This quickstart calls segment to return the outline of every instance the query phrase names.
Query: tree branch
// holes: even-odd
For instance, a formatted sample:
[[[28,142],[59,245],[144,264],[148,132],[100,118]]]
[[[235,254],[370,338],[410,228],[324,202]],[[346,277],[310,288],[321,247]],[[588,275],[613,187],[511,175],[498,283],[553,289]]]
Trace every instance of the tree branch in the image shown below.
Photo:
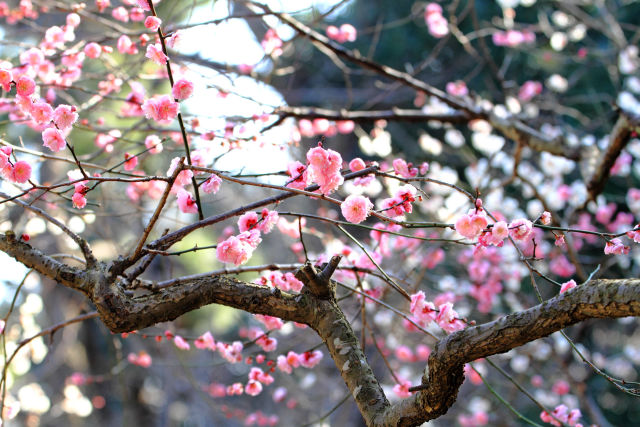
[[[289,117],[300,119],[304,118],[309,119],[323,118],[336,121],[345,120],[350,120],[358,122],[369,122],[382,119],[392,121],[420,122],[435,121],[445,123],[467,123],[470,119],[466,114],[458,112],[454,112],[439,114],[432,114],[426,113],[421,110],[393,108],[389,110],[358,111],[336,110],[331,110],[322,108],[306,107],[291,107],[283,106],[278,108],[273,112],[282,118]]]
[[[637,117],[631,117],[626,113],[622,111],[610,134],[607,148],[598,161],[596,168],[587,185],[590,200],[594,200],[602,192],[609,177],[611,169],[630,139],[633,131],[637,131],[640,126],[640,122]]]
[[[458,389],[464,380],[463,370],[464,364],[480,358],[506,352],[516,347],[549,335],[571,325],[590,318],[615,318],[631,316],[640,316],[640,279],[618,279],[616,280],[597,280],[570,290],[530,309],[505,316],[495,321],[463,330],[450,335],[438,342],[430,356],[427,370],[422,380],[424,390],[386,409],[384,413],[380,414],[371,425],[381,426],[396,425],[401,426],[418,425],[426,421],[443,415],[455,401]]]

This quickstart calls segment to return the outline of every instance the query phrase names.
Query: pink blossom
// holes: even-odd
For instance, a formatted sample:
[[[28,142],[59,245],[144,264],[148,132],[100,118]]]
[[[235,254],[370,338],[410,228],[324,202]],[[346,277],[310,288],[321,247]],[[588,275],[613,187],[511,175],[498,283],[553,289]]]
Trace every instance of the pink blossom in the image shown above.
[[[147,49],[145,56],[160,65],[166,65],[168,58],[164,53],[160,44],[148,44]]]
[[[464,81],[459,80],[454,82],[448,82],[446,86],[446,90],[449,94],[454,96],[461,97],[468,95],[468,89]]]
[[[190,350],[190,346],[188,342],[185,339],[178,335],[176,335],[173,340],[175,345],[178,349],[185,350]]]
[[[64,130],[69,128],[77,121],[78,117],[75,106],[71,106],[63,104],[57,106],[53,113],[53,120],[56,125],[59,129]]]
[[[12,71],[8,70],[8,69],[0,68],[0,85],[3,89],[6,92],[10,92],[13,79]]]
[[[351,223],[359,223],[365,220],[373,208],[373,205],[367,197],[359,195],[350,195],[341,203],[341,210],[344,217]]]
[[[298,189],[304,189],[308,185],[309,181],[307,170],[307,167],[298,161],[293,161],[295,162],[290,162],[287,166],[287,171],[290,177],[291,177],[291,181],[287,183],[287,187]]]
[[[128,10],[121,6],[118,7],[113,9],[112,12],[112,17],[117,20],[125,23],[129,21],[129,15]]]
[[[107,8],[111,6],[110,0],[95,0],[96,6],[98,9],[101,14],[106,8]]]
[[[287,359],[284,355],[280,355],[277,357],[277,361],[276,363],[279,370],[285,373],[290,374],[292,373],[292,366],[288,363]]]
[[[118,38],[116,46],[119,52],[123,54],[128,54],[132,55],[137,53],[139,51],[135,45],[127,35],[122,35]]]
[[[152,357],[147,353],[142,351],[137,354],[131,352],[127,357],[128,362],[134,365],[141,366],[139,367],[147,368],[151,366],[152,362]]]
[[[506,222],[502,221],[497,221],[499,222],[494,223],[491,229],[491,239],[489,239],[489,243],[499,247],[500,245],[509,234],[509,230]]]
[[[465,325],[458,317],[457,312],[453,308],[452,302],[446,302],[438,307],[439,311],[437,315],[435,320],[441,328],[448,332],[454,332],[458,330],[464,329]]]
[[[279,387],[274,390],[274,391],[272,395],[273,401],[277,403],[283,402],[286,397],[287,393],[287,389],[284,387]]]
[[[313,351],[309,351],[305,352],[299,356],[299,362],[303,367],[311,369],[317,365],[321,361],[323,357],[323,353],[319,350],[315,350]]]
[[[604,253],[609,255],[613,254],[614,255],[619,255],[628,254],[630,249],[627,245],[626,247],[619,238],[615,238],[607,242],[604,249]]]
[[[46,102],[42,101],[38,101],[33,104],[30,111],[32,117],[35,122],[39,124],[46,124],[50,122],[52,118],[53,114],[53,108]]]
[[[17,95],[27,97],[33,94],[35,90],[36,85],[34,80],[30,77],[25,75],[21,75],[16,82],[16,89]]]
[[[144,26],[148,29],[152,31],[157,31],[160,26],[162,22],[161,19],[156,16],[147,16],[144,22]]]
[[[276,317],[265,315],[254,314],[254,317],[259,321],[263,323],[268,330],[275,330],[280,329],[284,326],[284,322],[280,319]]]
[[[277,347],[277,340],[274,338],[270,337],[266,335],[263,335],[257,339],[255,344],[262,348],[263,351],[268,352],[275,351]]]
[[[603,224],[607,224],[611,221],[614,214],[617,208],[615,203],[610,203],[603,206],[599,206],[596,211],[595,218],[597,221]]]
[[[59,152],[65,148],[66,144],[65,140],[62,134],[58,129],[52,128],[46,128],[42,133],[43,145],[55,152]]]
[[[229,262],[234,264],[237,266],[246,262],[252,254],[253,249],[249,245],[244,243],[236,236],[230,236],[229,238],[219,243],[216,249],[218,259],[222,262]]]
[[[362,170],[366,168],[366,165],[364,161],[360,158],[355,158],[349,162],[349,168],[352,172],[356,172]]]
[[[566,244],[563,233],[555,236],[555,240],[554,245],[558,247],[564,248],[566,245]]]
[[[333,40],[337,40],[340,36],[340,31],[337,26],[331,25],[330,25],[325,30],[327,37]]]
[[[526,81],[521,87],[518,93],[518,97],[521,101],[526,102],[530,101],[533,98],[541,93],[543,88],[542,83],[535,81]]]
[[[211,333],[208,331],[202,335],[195,340],[194,343],[195,347],[202,350],[207,349],[212,351],[216,351],[216,344],[214,339]]]
[[[237,236],[240,241],[248,245],[252,249],[256,249],[260,242],[261,242],[260,231],[256,229],[251,229],[253,230],[248,230],[241,233]]]
[[[423,290],[411,295],[410,313],[416,318],[418,322],[425,326],[435,320],[437,313],[435,309],[435,305],[431,302],[427,302]]]
[[[97,59],[101,54],[102,50],[101,46],[97,43],[95,42],[91,42],[86,45],[83,50],[86,56],[93,59]]]
[[[393,160],[394,173],[405,178],[411,178],[417,176],[419,172],[417,168],[413,167],[411,163],[407,164],[408,163],[402,159],[398,158]]]
[[[560,293],[563,293],[567,291],[576,287],[577,285],[575,281],[574,280],[570,280],[570,281],[562,283],[560,291]]]
[[[77,192],[75,192],[72,197],[72,203],[75,208],[80,209],[84,208],[86,206],[87,202],[87,201],[83,193]]]
[[[261,383],[257,381],[251,380],[250,380],[245,387],[245,393],[252,396],[256,396],[256,395],[260,394],[263,389],[263,387]]]
[[[261,219],[258,224],[257,227],[261,232],[267,234],[271,232],[273,228],[277,224],[279,217],[277,211],[269,211],[268,209],[264,208],[261,213]]]
[[[342,165],[342,159],[340,154],[330,149],[326,150],[319,146],[310,149],[307,153],[307,160],[309,165],[307,171],[312,181],[316,182],[320,187],[320,192],[326,196],[339,187],[343,182],[343,178],[340,172]]]
[[[395,350],[395,354],[396,358],[402,362],[411,362],[415,361],[415,357],[411,349],[408,347],[404,345],[399,345]]]
[[[158,154],[162,152],[163,150],[163,145],[160,138],[156,135],[150,135],[145,138],[145,147],[150,150],[148,151],[153,154]]]
[[[318,118],[313,120],[312,125],[313,133],[317,135],[320,134],[324,134],[328,136],[330,136],[331,130],[331,124],[328,119],[322,118]]]
[[[76,27],[80,24],[81,19],[79,15],[75,13],[71,13],[66,16],[66,21],[67,25],[75,28]]]
[[[177,198],[179,209],[184,213],[197,213],[198,209],[197,204],[193,196],[187,191],[183,189],[180,189],[177,194]]]
[[[184,186],[190,183],[194,173],[190,170],[182,170],[176,178],[176,184],[180,186]],[[169,170],[168,168],[166,176],[172,176],[174,172],[178,166],[180,162],[180,157],[176,157],[171,160]]]
[[[526,241],[533,237],[532,232],[533,230],[531,221],[524,219],[516,219],[509,224],[509,232],[512,237],[516,240],[521,241]]]
[[[10,179],[17,183],[25,183],[30,179],[32,170],[31,166],[25,161],[17,161],[14,165],[11,174]]]
[[[540,222],[544,225],[550,225],[551,223],[551,215],[549,212],[545,211],[541,214],[540,218]]]
[[[237,382],[227,387],[227,388],[226,392],[228,396],[238,395],[242,395],[244,392],[244,387],[241,383]]]
[[[274,382],[274,378],[268,373],[264,372],[261,368],[253,367],[250,371],[248,376],[250,380],[258,381],[263,384],[268,385],[272,384]]]
[[[351,120],[342,120],[340,121],[336,121],[336,128],[339,133],[344,134],[350,134],[355,128],[355,123]]]
[[[463,215],[456,221],[455,226],[456,231],[461,235],[471,240],[472,240],[479,236],[482,232],[488,225],[486,217],[483,212],[478,212],[470,214]]]
[[[393,388],[393,392],[399,397],[402,398],[406,398],[410,396],[411,396],[411,392],[409,392],[409,388],[411,387],[411,383],[408,381],[404,381],[400,384],[396,384]]]
[[[179,109],[179,104],[166,94],[161,96],[152,98],[146,100],[141,107],[147,118],[153,119],[161,123],[167,123],[173,120],[177,116]]]
[[[34,47],[24,51],[20,55],[20,62],[23,64],[27,64],[33,67],[37,67],[39,65],[46,59],[42,50]]]
[[[568,259],[563,255],[558,255],[549,262],[549,268],[551,272],[559,276],[564,277],[569,277],[575,274],[576,269],[574,265],[570,263]]]
[[[138,163],[138,157],[130,154],[131,153],[125,153],[124,156],[125,157],[124,166],[125,171],[133,171],[137,165]]]
[[[222,179],[217,176],[218,175],[212,174],[206,181],[205,180],[201,186],[201,187],[203,191],[204,192],[208,194],[211,193],[215,194],[219,191],[222,181]]]
[[[138,7],[146,11],[150,11],[151,10],[149,4],[149,2],[152,0],[137,0],[137,3]]]
[[[258,217],[257,213],[253,212],[247,212],[240,217],[238,221],[238,229],[242,232],[253,229],[255,228],[258,222]]]
[[[180,79],[174,83],[174,85],[172,88],[172,94],[175,99],[182,100],[189,98],[192,94],[194,90],[194,87],[193,83],[185,79]]]
[[[283,42],[277,34],[275,30],[270,28],[266,33],[261,43],[261,47],[262,46],[266,54],[271,56],[276,57],[280,56],[283,52],[282,48]]]

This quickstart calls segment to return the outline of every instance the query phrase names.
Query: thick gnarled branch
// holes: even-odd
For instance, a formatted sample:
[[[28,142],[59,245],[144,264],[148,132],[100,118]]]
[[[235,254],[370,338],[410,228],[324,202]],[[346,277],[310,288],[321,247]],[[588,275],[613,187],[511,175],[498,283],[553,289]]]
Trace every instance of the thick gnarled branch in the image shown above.
[[[616,280],[597,280],[564,293],[530,309],[505,316],[492,322],[473,327],[451,334],[437,343],[429,358],[428,369],[423,378],[424,390],[388,408],[376,418],[372,425],[381,426],[395,425],[402,426],[417,425],[440,416],[454,403],[458,389],[464,380],[463,371],[464,364],[485,357],[506,352],[516,347],[549,335],[571,325],[590,318],[615,318],[631,316],[640,316],[640,279],[618,279]]]

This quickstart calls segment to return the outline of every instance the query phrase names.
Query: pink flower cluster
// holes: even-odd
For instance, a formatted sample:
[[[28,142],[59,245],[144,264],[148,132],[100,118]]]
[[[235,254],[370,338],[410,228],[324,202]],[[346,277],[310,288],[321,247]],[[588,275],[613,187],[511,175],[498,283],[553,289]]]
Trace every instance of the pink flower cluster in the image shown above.
[[[351,223],[359,223],[365,220],[373,208],[373,205],[367,197],[359,195],[350,195],[341,203],[341,210],[344,217]]]
[[[32,168],[26,161],[18,161],[12,164],[10,158],[12,152],[12,148],[7,146],[0,147],[0,169],[4,177],[12,182],[21,183],[25,183],[31,178]]]
[[[430,323],[434,321],[444,330],[451,333],[465,328],[465,324],[459,317],[457,313],[453,308],[453,304],[450,301],[440,304],[436,311],[435,306],[432,302],[427,302],[424,292],[420,291],[411,296],[411,300],[410,311],[418,324],[425,327]]]
[[[381,210],[388,215],[392,217],[397,217],[412,212],[412,205],[411,203],[416,201],[416,189],[412,185],[408,184],[398,188],[393,197],[389,198],[383,199],[381,203]]]
[[[299,354],[293,351],[289,351],[286,356],[280,354],[277,359],[277,367],[283,372],[290,374],[292,373],[292,369],[301,366],[311,369],[317,365],[323,358],[323,353],[318,350],[314,350]]]
[[[266,234],[272,231],[273,228],[278,221],[279,217],[277,211],[270,211],[264,207],[259,217],[256,212],[247,212],[240,217],[238,221],[238,227],[240,232],[256,229]]]
[[[463,215],[456,220],[455,224],[455,228],[458,233],[464,237],[473,240],[481,235],[484,229],[487,227],[488,223],[487,218],[483,210],[479,209],[474,209],[467,214]]]
[[[562,404],[553,409],[552,414],[550,414],[544,411],[540,414],[540,418],[542,421],[558,427],[562,426],[561,422],[573,427],[582,427],[582,424],[578,422],[582,415],[580,409],[574,409],[570,411],[566,405]]]
[[[424,175],[428,172],[429,168],[428,163],[424,162],[421,164],[419,168],[414,167],[412,163],[408,163],[402,159],[398,158],[393,160],[393,166],[395,174],[400,176],[404,178],[411,178],[415,177],[419,174]]]
[[[179,104],[173,100],[170,96],[166,95],[156,96],[145,101],[141,108],[147,118],[155,120],[162,124],[168,124],[176,117],[179,111]]]
[[[456,81],[448,82],[445,87],[447,92],[451,95],[459,97],[463,97],[469,94],[468,88],[465,82],[461,80]]]
[[[333,25],[327,26],[326,33],[327,37],[338,42],[338,43],[353,42],[357,39],[357,30],[350,24],[342,24],[339,28]]]
[[[497,31],[493,33],[492,37],[493,43],[497,46],[515,47],[524,44],[530,44],[535,42],[536,38],[535,34],[531,31],[527,30],[521,31],[511,29],[506,31]]]
[[[275,58],[283,54],[283,50],[282,49],[283,43],[275,30],[270,28],[266,33],[262,41],[261,40],[261,45],[267,55],[269,55]]]
[[[542,93],[543,87],[541,82],[535,81],[526,81],[520,88],[518,92],[518,97],[521,101],[526,102],[530,101],[532,99],[536,96]]]
[[[72,197],[72,203],[74,207],[78,209],[82,209],[86,206],[87,202],[85,195],[90,189],[85,185],[85,181],[81,182],[74,183],[74,193]]]
[[[185,190],[186,189],[181,188],[177,193],[177,202],[180,210],[184,213],[198,213],[198,207],[195,199],[192,194]]]
[[[327,119],[323,118],[317,118],[312,121],[307,119],[302,119],[298,121],[298,129],[301,135],[301,136],[309,138],[319,135],[323,135],[329,137],[334,136],[338,133],[343,134],[350,134],[355,128],[355,123],[350,120],[337,121],[333,123]]]
[[[604,249],[604,253],[610,255],[619,255],[628,254],[630,249],[627,245],[626,247],[619,238],[615,238],[607,241]]]
[[[574,280],[570,280],[570,281],[563,283],[562,283],[560,291],[560,293],[563,293],[567,291],[576,287],[578,286]]]
[[[222,179],[213,173],[207,180],[202,183],[201,188],[205,193],[210,194],[208,193],[212,193],[214,194],[218,192],[222,183]]]
[[[219,243],[216,249],[218,261],[227,262],[232,263],[237,266],[247,262],[252,255],[255,249],[261,241],[260,232],[254,229],[240,233],[238,236],[231,236],[225,240]]]
[[[408,381],[402,381],[401,383],[394,385],[393,390],[393,391],[399,398],[403,398],[403,399],[408,397],[411,396],[411,392],[409,390],[410,386],[411,388],[411,383]]]
[[[140,353],[130,353],[127,357],[127,361],[132,364],[145,368],[150,367],[152,363],[152,359],[150,355],[143,351],[138,352]]]
[[[168,59],[167,55],[164,53],[160,44],[156,43],[157,44],[148,44],[145,56],[155,62],[159,65],[164,65],[167,63]]]
[[[284,274],[278,271],[273,271],[257,279],[255,283],[267,286],[272,286],[284,291],[288,292],[289,291],[300,292],[303,286],[302,282],[296,278],[294,274],[290,272],[284,273]]]
[[[439,4],[435,3],[428,3],[425,9],[424,17],[430,34],[437,38],[441,38],[445,36],[449,33],[448,25],[448,21],[443,17],[442,12],[442,8]]]
[[[327,195],[334,191],[342,184],[344,180],[341,174],[342,160],[340,154],[330,149],[326,150],[319,145],[310,149],[307,153],[307,160],[308,164],[307,171],[308,178],[319,185],[321,194]]]
[[[194,90],[194,86],[192,82],[185,79],[180,79],[175,82],[172,88],[172,94],[175,99],[179,100],[183,100],[188,98],[192,96]]]

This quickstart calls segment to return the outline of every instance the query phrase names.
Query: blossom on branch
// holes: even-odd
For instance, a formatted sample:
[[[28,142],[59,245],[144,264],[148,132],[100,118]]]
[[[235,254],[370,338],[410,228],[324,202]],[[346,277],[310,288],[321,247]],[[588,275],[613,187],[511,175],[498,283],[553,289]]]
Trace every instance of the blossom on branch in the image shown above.
[[[350,195],[341,203],[341,210],[344,217],[351,223],[359,223],[365,220],[373,208],[373,205],[367,197],[359,195]]]
[[[148,44],[147,49],[145,56],[155,62],[159,65],[164,65],[167,63],[168,59],[167,55],[162,51],[162,47],[158,43],[154,44]]]

